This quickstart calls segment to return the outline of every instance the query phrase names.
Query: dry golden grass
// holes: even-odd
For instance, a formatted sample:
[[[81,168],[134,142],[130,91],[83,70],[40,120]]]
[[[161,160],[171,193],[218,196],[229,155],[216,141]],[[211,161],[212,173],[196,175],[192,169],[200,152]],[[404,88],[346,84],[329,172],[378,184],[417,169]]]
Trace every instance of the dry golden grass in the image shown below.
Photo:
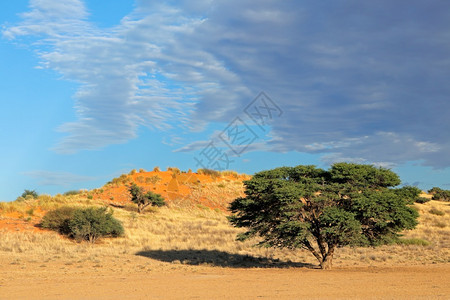
[[[44,261],[50,257],[56,257],[70,261],[77,259],[116,257],[120,259],[121,255],[137,255],[149,256],[165,262],[176,262],[190,264],[200,264],[205,263],[221,266],[247,265],[262,266],[276,265],[281,266],[296,266],[304,264],[317,264],[314,258],[309,252],[302,250],[269,249],[251,247],[257,241],[235,242],[236,235],[242,230],[232,227],[227,220],[227,206],[235,197],[243,196],[244,188],[241,180],[224,179],[219,181],[195,181],[186,183],[191,193],[170,201],[168,207],[150,208],[145,214],[137,214],[135,205],[130,203],[121,208],[114,208],[114,215],[123,222],[125,233],[124,237],[113,239],[103,239],[97,244],[77,243],[62,237],[53,232],[38,230],[32,226],[38,223],[46,211],[65,205],[81,207],[106,205],[104,201],[91,197],[94,192],[82,191],[78,194],[49,196],[44,194],[37,198],[0,204],[0,252],[7,253],[13,258],[17,257],[34,256]],[[404,244],[386,246],[375,248],[344,248],[336,250],[334,262],[335,266],[352,266],[414,264],[426,264],[450,262],[450,203],[433,201],[423,204],[414,204],[420,213],[419,224],[415,230],[404,232]],[[230,172],[222,172],[224,176],[243,176]],[[6,230],[9,226],[15,226],[14,230]]]
[[[439,294],[444,300],[449,293],[445,278],[450,260],[450,203],[433,201],[415,205],[420,212],[419,225],[415,230],[404,233],[404,238],[413,244],[393,245],[376,248],[343,248],[336,251],[334,263],[336,271],[316,272],[305,268],[291,269],[297,267],[318,265],[310,252],[254,248],[249,241],[243,243],[235,241],[236,234],[241,231],[229,225],[226,210],[214,209],[201,204],[208,197],[208,205],[218,204],[222,207],[243,191],[242,186],[234,182],[223,182],[201,183],[188,198],[172,201],[168,207],[150,208],[143,214],[139,214],[131,203],[122,208],[113,208],[115,217],[122,221],[125,229],[125,236],[114,239],[103,239],[92,245],[86,242],[75,242],[50,231],[32,231],[1,229],[3,222],[16,222],[19,216],[33,218],[28,224],[37,223],[46,211],[63,205],[78,206],[103,206],[105,202],[89,199],[89,192],[67,196],[41,196],[37,199],[10,203],[0,203],[0,278],[1,294],[9,299],[19,298],[24,299],[36,298],[60,299],[62,294],[66,298],[98,298],[102,299],[127,298],[172,298],[183,299],[188,297],[206,299],[240,298],[251,299],[264,296],[271,299],[329,298],[354,299],[379,298],[435,298]],[[273,268],[263,270],[241,269],[241,268]],[[427,245],[421,245],[424,240],[429,241]]]
[[[169,207],[187,208],[194,206],[202,208],[216,208],[225,211],[228,209],[228,205],[233,199],[244,195],[244,188],[242,182],[238,181],[220,181],[222,182],[193,183],[188,184],[191,190],[190,194],[172,201],[169,205]]]
[[[52,232],[35,233],[31,232],[14,232],[4,231],[0,232],[0,252],[8,253],[11,259],[31,257],[40,261],[51,259],[61,259],[69,263],[75,261],[100,261],[106,257],[114,257],[119,260],[128,255],[138,255],[151,257],[159,261],[191,265],[204,264],[220,266],[299,266],[303,264],[316,264],[315,260],[309,252],[301,250],[295,251],[252,247],[252,242],[235,242],[236,235],[240,230],[230,226],[223,211],[200,207],[177,207],[153,208],[141,215],[127,209],[114,209],[114,215],[123,222],[125,229],[125,236],[117,239],[102,239],[99,244],[77,243]],[[348,266],[429,264],[450,262],[450,203],[431,201],[425,204],[415,204],[420,213],[419,224],[415,230],[404,233],[404,239],[416,239],[429,241],[429,245],[424,246],[414,242],[410,245],[392,245],[375,248],[339,248],[335,255],[334,265],[343,267]],[[83,196],[70,196],[64,199],[56,197],[57,203],[51,203],[47,198],[47,205],[51,207],[63,204],[75,204],[74,199],[80,200],[77,205],[93,205],[88,199],[80,201]],[[226,183],[224,187],[216,185],[209,186],[211,195],[219,195],[221,191],[229,189],[235,183]],[[32,204],[14,203],[3,209],[26,211]],[[437,215],[429,212],[435,210],[442,211],[445,215]],[[35,201],[43,205],[43,198]]]

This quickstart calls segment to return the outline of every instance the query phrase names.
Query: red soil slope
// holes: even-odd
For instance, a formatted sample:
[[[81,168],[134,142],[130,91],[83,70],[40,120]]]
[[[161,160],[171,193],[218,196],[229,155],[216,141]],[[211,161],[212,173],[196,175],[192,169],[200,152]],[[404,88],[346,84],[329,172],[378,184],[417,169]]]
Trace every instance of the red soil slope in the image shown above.
[[[130,205],[134,205],[128,192],[128,188],[131,184],[135,183],[146,191],[151,191],[162,195],[168,205],[177,206],[190,207],[199,205],[213,209],[219,209],[225,211],[229,202],[238,196],[243,195],[242,181],[250,178],[250,176],[233,172],[213,172],[210,174],[201,174],[190,172],[181,172],[176,168],[165,171],[137,172],[133,171],[116,178],[101,188],[90,191],[80,193],[73,201],[85,201],[89,199],[97,203],[105,203],[111,205],[120,207]],[[42,230],[36,226],[40,221],[47,211],[38,206],[37,201],[30,201],[23,212],[7,210],[0,210],[0,231],[4,230],[11,231],[26,231],[41,232]]]
[[[179,204],[181,203],[193,205],[200,204],[214,209],[217,208],[224,210],[228,204],[230,199],[226,199],[226,194],[224,201],[218,202],[208,198],[208,189],[215,184],[237,182],[241,182],[250,178],[247,174],[225,173],[220,176],[194,173],[184,173],[168,170],[169,171],[134,172],[114,179],[103,187],[94,191],[93,199],[103,201],[118,206],[125,205],[131,202],[128,187],[134,183],[141,187],[146,191],[150,191],[162,195],[168,204]],[[193,190],[202,192],[193,197]]]

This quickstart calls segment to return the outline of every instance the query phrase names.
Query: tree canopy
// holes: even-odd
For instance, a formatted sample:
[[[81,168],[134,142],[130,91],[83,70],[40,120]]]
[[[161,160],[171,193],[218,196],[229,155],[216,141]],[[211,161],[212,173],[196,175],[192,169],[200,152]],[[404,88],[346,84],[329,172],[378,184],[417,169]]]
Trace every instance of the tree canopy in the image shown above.
[[[244,182],[246,197],[236,198],[229,207],[233,214],[229,219],[234,226],[247,228],[247,231],[238,236],[239,241],[257,236],[261,237],[259,245],[268,247],[303,248],[309,250],[316,258],[324,269],[331,268],[333,255],[336,248],[348,245],[366,245],[377,246],[397,239],[401,230],[414,228],[417,224],[418,211],[408,205],[410,198],[392,188],[400,184],[400,179],[395,173],[387,169],[366,165],[347,163],[336,163],[328,171],[311,166],[282,167],[257,173],[249,180]]]
[[[129,191],[131,195],[131,201],[137,204],[138,206],[138,212],[141,213],[146,207],[150,205],[159,207],[164,205],[166,204],[163,198],[160,194],[152,193],[154,192],[148,191],[146,194],[143,189],[135,184],[133,184],[129,187]]]

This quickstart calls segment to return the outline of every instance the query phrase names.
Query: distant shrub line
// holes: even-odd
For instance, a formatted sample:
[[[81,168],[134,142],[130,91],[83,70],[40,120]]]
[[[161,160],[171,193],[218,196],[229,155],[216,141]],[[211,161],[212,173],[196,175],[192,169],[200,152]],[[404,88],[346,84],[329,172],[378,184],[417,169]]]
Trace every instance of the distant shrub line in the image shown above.
[[[450,190],[444,190],[438,187],[434,187],[428,191],[428,193],[433,195],[432,199],[434,200],[450,202]]]

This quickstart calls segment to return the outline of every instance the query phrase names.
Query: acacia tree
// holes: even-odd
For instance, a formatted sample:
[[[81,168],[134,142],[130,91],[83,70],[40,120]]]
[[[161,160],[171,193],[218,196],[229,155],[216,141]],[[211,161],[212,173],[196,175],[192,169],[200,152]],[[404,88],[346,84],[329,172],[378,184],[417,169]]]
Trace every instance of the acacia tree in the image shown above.
[[[146,193],[144,193],[143,189],[135,184],[134,183],[129,187],[129,191],[131,195],[131,201],[137,204],[138,206],[138,213],[142,213],[142,212],[146,207],[150,205],[159,207],[164,205],[166,204],[162,196],[159,194],[154,193],[150,191]]]
[[[233,215],[228,218],[234,226],[248,228],[246,232],[238,235],[238,240],[245,240],[258,235],[261,239],[259,246],[287,248],[301,248],[311,251],[323,269],[331,269],[334,250],[347,245],[366,245],[375,246],[387,243],[396,239],[400,231],[414,228],[417,224],[418,212],[413,208],[408,206],[408,200],[391,188],[401,183],[399,177],[392,171],[367,165],[344,163],[336,163],[328,171],[311,166],[283,167],[257,173],[249,180],[244,182],[246,196],[235,199],[229,207]]]

